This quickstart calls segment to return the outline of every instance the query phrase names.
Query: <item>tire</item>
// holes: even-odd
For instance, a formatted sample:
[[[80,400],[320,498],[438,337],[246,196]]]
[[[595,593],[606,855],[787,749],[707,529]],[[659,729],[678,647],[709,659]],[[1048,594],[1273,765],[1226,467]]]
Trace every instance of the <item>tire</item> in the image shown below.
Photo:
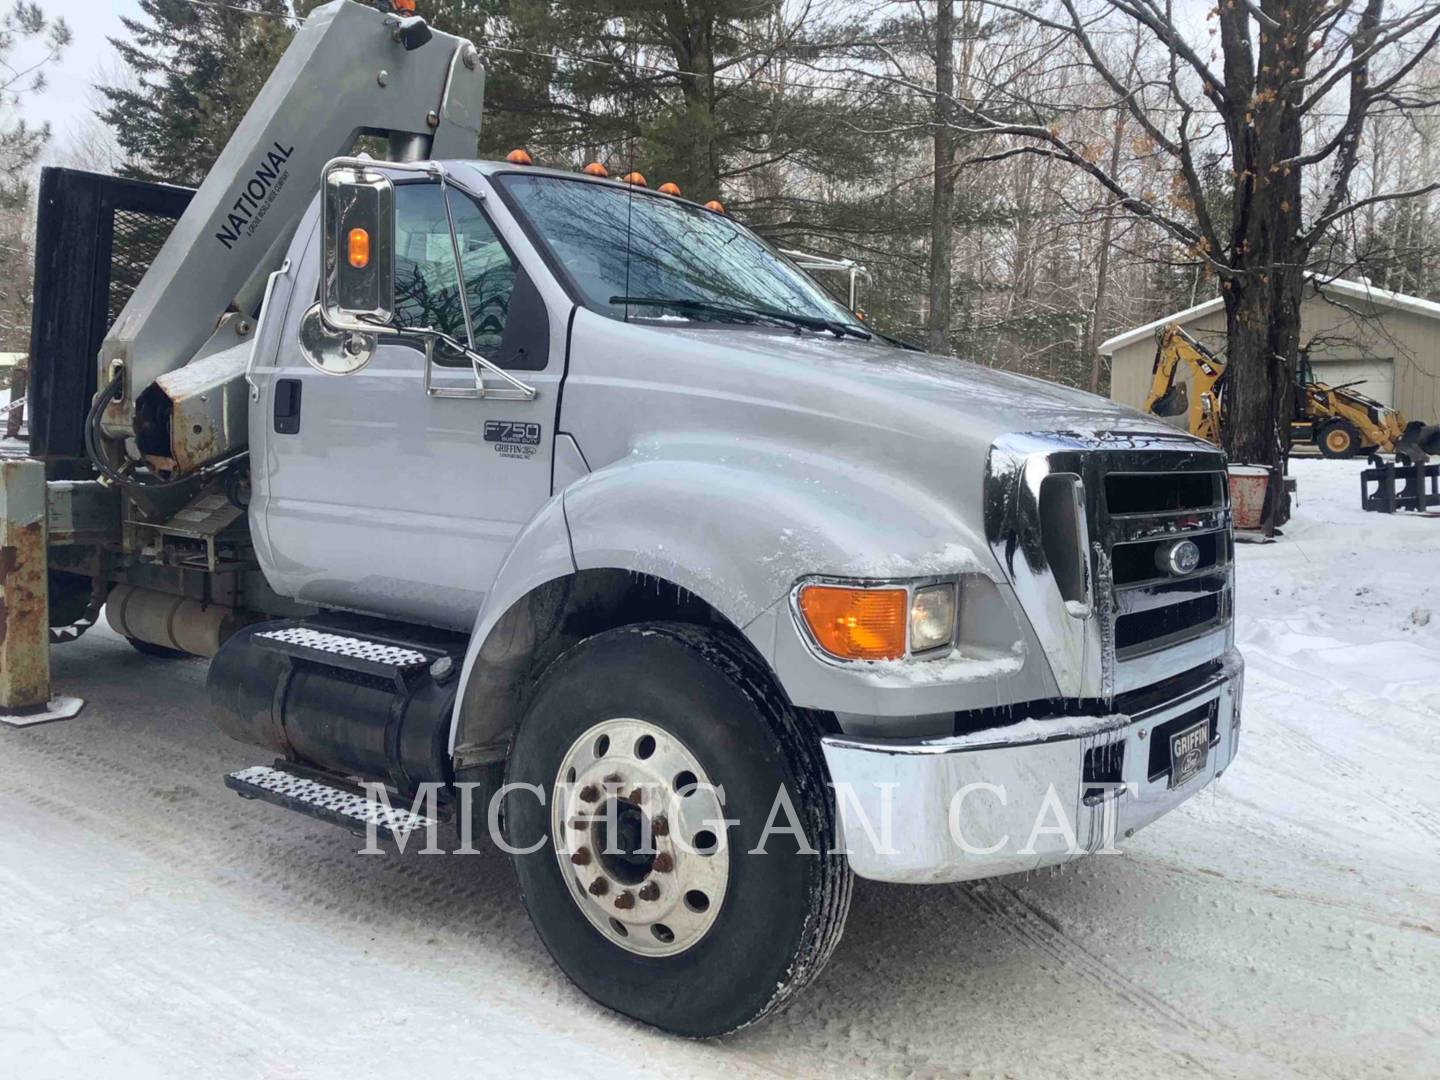
[[[675,1034],[702,1039],[732,1032],[783,1007],[819,974],[842,935],[853,879],[845,856],[825,854],[834,847],[835,816],[816,730],[785,702],[766,669],[730,636],[684,624],[654,623],[616,629],[591,637],[565,654],[546,672],[516,732],[507,767],[507,784],[534,784],[547,794],[544,807],[533,791],[506,790],[506,835],[513,848],[537,850],[513,856],[525,905],[546,948],[578,987],[604,1006]],[[600,853],[599,830],[610,817],[596,805],[596,823],[587,827],[571,816],[584,796],[613,808],[617,822],[640,805],[654,828],[653,856],[618,857]],[[711,855],[695,854],[707,841],[691,801],[713,810],[703,789],[681,798],[675,786],[686,771],[724,791],[725,846]],[[747,853],[757,846],[782,785],[814,853],[804,854],[794,833],[771,832],[763,855]],[[554,836],[577,828],[570,857],[558,856]],[[649,781],[679,767],[674,781],[661,785]],[[562,785],[561,769],[575,766],[574,784]],[[614,740],[599,754],[597,731]],[[595,882],[603,877],[609,886],[597,899]],[[624,792],[638,778],[645,793]],[[774,824],[790,823],[782,808]]]
[[[1358,430],[1347,421],[1337,420],[1328,423],[1321,428],[1316,441],[1322,456],[1333,459],[1341,459],[1353,457],[1361,450],[1361,440]]]
[[[146,656],[158,659],[175,660],[195,658],[189,653],[159,645],[136,638],[126,637],[127,642],[138,652]]]

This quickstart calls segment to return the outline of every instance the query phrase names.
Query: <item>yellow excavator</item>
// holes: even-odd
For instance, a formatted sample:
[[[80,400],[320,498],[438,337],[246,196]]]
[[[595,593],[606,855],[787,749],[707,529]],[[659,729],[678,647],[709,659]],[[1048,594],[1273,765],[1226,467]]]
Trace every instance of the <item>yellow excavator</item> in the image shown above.
[[[1393,452],[1407,428],[1402,414],[1353,389],[1357,382],[1333,386],[1315,380],[1309,360],[1302,355],[1294,390],[1290,429],[1291,443],[1315,443],[1324,457],[1348,458],[1364,452]],[[1178,324],[1169,324],[1157,334],[1158,346],[1144,410],[1185,428],[1192,434],[1219,444],[1226,369],[1226,362]],[[1183,367],[1187,377],[1177,378]]]

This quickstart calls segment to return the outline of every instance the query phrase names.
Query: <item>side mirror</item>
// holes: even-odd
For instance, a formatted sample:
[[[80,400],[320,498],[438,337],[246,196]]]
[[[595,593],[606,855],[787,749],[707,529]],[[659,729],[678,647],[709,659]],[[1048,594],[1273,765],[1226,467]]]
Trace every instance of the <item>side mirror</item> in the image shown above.
[[[383,174],[352,161],[330,163],[323,174],[322,245],[323,285],[320,314],[331,330],[372,332],[390,326],[394,320],[395,211],[393,182]]]

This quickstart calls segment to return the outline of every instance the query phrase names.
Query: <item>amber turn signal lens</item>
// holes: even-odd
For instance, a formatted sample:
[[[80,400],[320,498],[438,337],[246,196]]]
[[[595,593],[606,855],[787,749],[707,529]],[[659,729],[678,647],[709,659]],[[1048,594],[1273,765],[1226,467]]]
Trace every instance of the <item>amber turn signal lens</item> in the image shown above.
[[[823,585],[807,585],[802,588],[799,597],[799,608],[816,641],[824,651],[838,658],[850,660],[880,660],[899,659],[905,655],[908,599],[905,589],[862,589]]]
[[[369,265],[370,257],[370,237],[368,231],[362,228],[354,228],[349,231],[347,242],[347,254],[349,265],[357,269],[362,269]]]

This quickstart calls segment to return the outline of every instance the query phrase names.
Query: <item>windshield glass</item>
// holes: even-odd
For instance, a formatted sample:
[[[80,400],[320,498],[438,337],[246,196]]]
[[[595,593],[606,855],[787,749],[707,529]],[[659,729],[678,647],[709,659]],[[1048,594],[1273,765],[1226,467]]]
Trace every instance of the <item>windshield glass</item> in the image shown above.
[[[729,314],[764,311],[860,327],[853,315],[837,304],[802,271],[781,259],[752,233],[722,215],[672,197],[631,191],[610,185],[539,175],[504,173],[495,178],[512,197],[557,262],[569,274],[591,308],[620,317],[724,320]],[[637,298],[680,301],[679,306],[634,303]],[[629,305],[615,301],[622,297],[633,298]]]

